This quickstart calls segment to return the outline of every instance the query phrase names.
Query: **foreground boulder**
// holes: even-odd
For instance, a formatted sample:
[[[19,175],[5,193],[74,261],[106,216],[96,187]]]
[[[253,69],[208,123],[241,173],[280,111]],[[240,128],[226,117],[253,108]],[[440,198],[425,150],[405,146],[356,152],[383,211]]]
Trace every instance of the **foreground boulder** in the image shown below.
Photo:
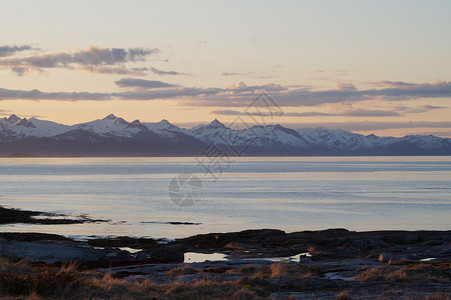
[[[150,254],[150,260],[152,261],[164,263],[180,263],[184,261],[184,253],[181,247],[177,246],[168,246],[161,248],[153,249]]]

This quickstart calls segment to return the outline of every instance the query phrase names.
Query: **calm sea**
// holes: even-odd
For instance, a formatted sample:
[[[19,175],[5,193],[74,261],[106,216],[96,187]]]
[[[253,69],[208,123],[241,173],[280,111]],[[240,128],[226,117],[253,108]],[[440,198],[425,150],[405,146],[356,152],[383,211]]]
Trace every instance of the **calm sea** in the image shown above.
[[[72,225],[30,225],[20,224],[0,226],[0,231],[27,231],[63,234],[68,236],[111,235],[122,235],[173,238],[201,233],[234,231],[253,228],[276,228],[288,231],[313,230],[339,227],[354,230],[400,229],[411,230],[428,229],[451,230],[451,157],[266,157],[262,158],[233,158],[232,163],[222,166],[222,174],[217,170],[211,170],[217,178],[207,173],[195,158],[0,158],[0,205],[16,208],[74,215],[87,214],[93,218],[110,219],[109,223]],[[189,181],[171,181],[179,174],[188,174]],[[180,222],[201,223],[194,225],[175,225],[168,222]],[[171,198],[168,190],[170,186],[173,193]],[[177,183],[182,185],[177,191]]]

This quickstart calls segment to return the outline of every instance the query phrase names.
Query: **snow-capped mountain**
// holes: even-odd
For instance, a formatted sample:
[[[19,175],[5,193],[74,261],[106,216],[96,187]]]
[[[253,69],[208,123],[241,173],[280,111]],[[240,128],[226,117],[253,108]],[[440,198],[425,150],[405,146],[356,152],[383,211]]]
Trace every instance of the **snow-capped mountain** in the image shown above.
[[[70,126],[59,124],[54,122],[41,120],[34,118],[27,119],[25,118],[20,118],[14,114],[9,117],[0,119],[0,141],[9,140],[16,140],[25,138],[29,136],[42,137],[49,137],[57,135],[65,132],[69,130]]]
[[[186,131],[186,133],[198,138],[207,143],[223,144],[231,146],[238,146],[250,144],[254,146],[263,147],[282,145],[294,147],[303,147],[308,146],[306,142],[295,130],[283,127],[279,125],[255,126],[250,128],[233,130],[216,119],[207,125],[201,125]]]
[[[165,119],[161,120],[163,121],[152,123],[143,123],[144,126],[151,131],[152,131],[158,134],[159,136],[167,138],[173,138],[180,132],[184,133],[188,132],[186,130],[172,124]]]
[[[304,128],[296,130],[308,143],[332,149],[347,150],[356,151],[354,150],[369,149],[385,145],[396,141],[398,138],[390,137],[380,137],[373,135],[366,136],[339,129],[334,130],[323,128]]]
[[[206,125],[200,125],[187,130],[187,134],[188,134],[195,137],[207,142],[210,142],[219,138],[221,133],[227,132],[226,131],[230,128],[228,128],[222,123],[215,119],[210,123]]]
[[[129,123],[123,119],[112,114],[111,114],[104,118],[92,121],[85,123],[78,124],[71,126],[71,130],[79,129],[86,130],[93,133],[108,137],[132,137],[142,130],[148,129],[138,120]]]
[[[100,119],[70,126],[34,118],[26,119],[14,115],[0,119],[0,155],[10,155],[16,153],[24,153],[32,155],[62,155],[101,156],[106,155],[129,156],[151,156],[158,155],[199,156],[208,145],[214,145],[231,155],[451,155],[451,139],[432,136],[379,137],[375,135],[362,135],[343,130],[334,130],[323,128],[305,128],[296,130],[277,125],[256,126],[243,129],[231,129],[216,119],[209,124],[201,125],[188,129],[178,127],[165,120],[154,123],[142,123],[138,120],[129,122],[112,114]]]

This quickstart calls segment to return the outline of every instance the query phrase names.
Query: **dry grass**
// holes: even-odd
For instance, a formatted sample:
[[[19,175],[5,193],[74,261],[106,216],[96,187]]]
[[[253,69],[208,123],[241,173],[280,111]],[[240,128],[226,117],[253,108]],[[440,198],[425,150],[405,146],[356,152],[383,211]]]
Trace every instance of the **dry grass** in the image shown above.
[[[321,277],[324,270],[318,267],[293,264],[274,263],[268,266],[248,266],[230,270],[226,273],[241,274],[242,278],[238,280],[222,280],[219,275],[213,279],[205,279],[192,283],[186,283],[174,277],[175,282],[164,284],[158,284],[148,280],[143,281],[118,279],[111,275],[92,271],[86,272],[78,272],[76,264],[70,264],[57,268],[31,268],[26,261],[2,257],[0,261],[0,299],[27,299],[31,300],[58,299],[201,299],[260,299],[269,297],[272,293],[281,289],[277,282],[296,283],[303,278],[316,278]],[[449,269],[440,266],[422,265],[415,265],[402,268],[385,268],[389,271],[376,268],[367,270],[360,275],[363,280],[371,281],[375,279],[398,281],[406,280],[408,276],[422,282],[426,278],[435,282],[445,282],[449,275]],[[167,276],[177,276],[200,273],[191,266],[187,265],[175,268],[167,272]],[[451,300],[449,296],[438,292],[434,295],[427,296],[425,300]],[[352,299],[348,294],[343,292],[336,299],[343,300]],[[299,287],[294,284],[293,288]],[[383,297],[379,299],[389,299]]]
[[[219,282],[204,280],[202,280],[192,284],[183,283],[179,282],[171,284],[160,286],[167,291],[163,294],[165,298],[172,299],[218,299],[228,297],[230,297],[238,291],[241,288],[233,282]]]
[[[253,266],[245,266],[238,268],[229,270],[225,273],[236,274],[254,274],[261,270],[262,269],[261,267]]]
[[[272,279],[281,278],[297,279],[308,278],[319,278],[325,272],[323,268],[318,266],[308,266],[295,264],[274,263],[269,266],[254,266],[250,265],[232,269],[225,272],[228,274],[236,274],[253,275],[254,278],[259,278],[263,279],[268,278],[274,278]]]
[[[166,273],[168,277],[169,276],[179,276],[186,275],[197,274],[198,272],[198,271],[190,266],[186,265],[185,266],[179,267],[174,268],[170,270]]]
[[[184,283],[180,281],[167,284],[156,284],[148,280],[143,282],[122,280],[112,276],[94,272],[78,272],[76,264],[65,265],[58,269],[54,268],[31,268],[25,261],[21,261],[13,263],[5,258],[0,259],[0,299],[27,299],[31,300],[50,299],[223,299],[227,298],[238,299],[251,299],[270,296],[269,284],[263,280],[225,281],[201,280],[194,283]],[[198,271],[189,266],[183,266],[169,271],[171,276],[197,273]]]
[[[430,295],[426,296],[425,300],[451,300],[451,296],[448,294],[444,292],[438,291],[436,294],[432,295]]]
[[[421,264],[416,265],[411,265],[398,269],[382,267],[371,268],[356,276],[355,280],[360,281],[394,281],[415,282],[426,283],[424,282],[439,283],[451,283],[451,272],[447,269],[439,265]]]
[[[279,278],[286,277],[287,275],[287,268],[285,264],[281,263],[275,263],[270,265],[270,269],[271,273],[270,277],[273,278]]]
[[[335,299],[336,300],[351,300],[355,299],[346,291],[344,291],[340,293]]]
[[[76,264],[78,263],[71,262],[70,263],[64,264],[61,266],[60,271],[61,272],[71,272],[77,270],[78,265]]]
[[[44,271],[36,273],[26,274],[0,273],[0,284],[3,291],[10,295],[30,295],[33,293],[43,296],[62,296],[67,292],[74,289],[80,288],[82,284],[80,280],[75,275],[70,272],[59,272],[49,269]]]

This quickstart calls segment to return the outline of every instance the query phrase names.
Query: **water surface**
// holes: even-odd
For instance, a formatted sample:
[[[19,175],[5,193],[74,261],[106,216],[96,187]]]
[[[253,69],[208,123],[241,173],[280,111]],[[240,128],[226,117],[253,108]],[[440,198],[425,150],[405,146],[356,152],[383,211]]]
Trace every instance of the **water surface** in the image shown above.
[[[94,218],[111,219],[110,223],[66,225],[30,225],[20,224],[0,226],[0,231],[28,231],[54,233],[75,236],[102,235],[128,235],[173,238],[201,233],[233,231],[254,228],[276,228],[288,231],[312,230],[341,227],[353,230],[401,229],[410,230],[428,229],[441,230],[451,230],[451,157],[264,157],[260,158],[234,158],[222,175],[216,172],[217,181],[201,167],[196,158],[0,158],[0,205],[17,208],[75,215],[88,214]],[[193,206],[181,207],[175,204],[168,195],[168,185],[175,176],[182,173],[194,174],[201,180],[203,188],[202,196]],[[202,223],[199,225],[172,225],[167,222],[179,222]]]

